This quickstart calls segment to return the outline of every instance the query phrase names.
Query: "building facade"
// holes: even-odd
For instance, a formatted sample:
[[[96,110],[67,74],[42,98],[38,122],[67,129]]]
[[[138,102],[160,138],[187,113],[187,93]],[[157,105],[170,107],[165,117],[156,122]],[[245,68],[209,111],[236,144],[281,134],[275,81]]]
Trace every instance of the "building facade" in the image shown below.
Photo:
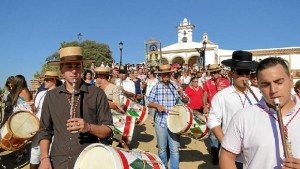
[[[203,60],[200,51],[205,48],[204,52],[205,60],[205,65],[212,64],[220,64],[223,60],[231,58],[233,50],[220,49],[218,45],[210,40],[208,34],[204,33],[201,42],[193,42],[193,29],[196,27],[189,22],[185,17],[182,22],[177,28],[178,32],[178,39],[177,43],[161,48],[161,53],[159,59],[161,59],[159,63],[171,64],[175,63],[192,65],[194,64],[203,65]],[[249,49],[249,51],[253,53],[254,60],[259,61],[267,57],[274,56],[281,57],[285,59],[290,63],[289,67],[294,76],[295,79],[300,79],[300,47],[288,47],[284,48],[280,48],[258,49]],[[148,53],[146,53],[146,57],[150,58],[149,57]]]

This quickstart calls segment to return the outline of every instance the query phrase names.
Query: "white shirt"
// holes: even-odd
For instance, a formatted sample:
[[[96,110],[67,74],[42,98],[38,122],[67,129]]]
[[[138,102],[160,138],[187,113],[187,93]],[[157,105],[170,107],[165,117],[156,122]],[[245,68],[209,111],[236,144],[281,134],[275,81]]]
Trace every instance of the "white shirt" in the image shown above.
[[[44,100],[46,93],[47,95],[47,90],[45,90],[40,92],[39,92],[36,97],[35,100],[35,104],[34,102],[36,109],[36,115],[40,120],[41,115],[42,107]]]
[[[147,85],[146,92],[146,96],[148,97],[152,88],[160,82],[155,78],[153,80],[147,79],[146,81]]]
[[[124,81],[118,80],[117,82],[116,80],[116,85],[118,86],[122,86],[125,91],[135,94],[135,86],[134,82],[127,77]],[[122,92],[120,93],[123,95],[124,95]]]
[[[184,84],[189,84],[191,79],[190,75],[189,77],[188,75],[187,77],[181,76],[181,83]]]
[[[244,94],[238,93],[234,87],[235,86],[230,86],[215,94],[212,100],[211,107],[208,118],[207,126],[211,129],[222,124],[222,130],[224,134],[226,134],[227,128],[231,120],[235,113],[244,108],[254,104],[257,103],[257,102],[254,97],[249,91]],[[260,92],[257,88],[251,87],[251,88],[259,100],[262,96]],[[240,157],[236,160],[241,163],[241,157]]]
[[[237,154],[243,151],[244,157],[244,168],[249,169],[256,169],[260,168],[265,169],[281,169],[282,160],[284,156],[278,122],[265,111],[261,107],[269,111],[277,119],[277,113],[272,109],[268,108],[264,100],[263,98],[259,103],[261,106],[254,105],[240,111],[236,113],[236,114],[231,121],[222,143],[222,147],[231,152]],[[286,125],[290,119],[294,118],[288,126],[288,141],[291,145],[292,149],[292,155],[296,158],[300,159],[300,134],[299,130],[300,126],[300,112],[295,116],[294,115],[299,111],[300,111],[300,104],[299,99],[296,104],[292,110],[283,117],[283,124]]]

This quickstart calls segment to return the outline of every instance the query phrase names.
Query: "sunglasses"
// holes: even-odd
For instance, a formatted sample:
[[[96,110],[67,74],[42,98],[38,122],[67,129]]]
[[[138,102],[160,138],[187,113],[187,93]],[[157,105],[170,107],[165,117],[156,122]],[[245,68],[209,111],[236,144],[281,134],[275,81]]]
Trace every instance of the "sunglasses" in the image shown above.
[[[237,69],[233,72],[235,72],[235,74],[240,75],[250,75],[250,70],[248,69]]]

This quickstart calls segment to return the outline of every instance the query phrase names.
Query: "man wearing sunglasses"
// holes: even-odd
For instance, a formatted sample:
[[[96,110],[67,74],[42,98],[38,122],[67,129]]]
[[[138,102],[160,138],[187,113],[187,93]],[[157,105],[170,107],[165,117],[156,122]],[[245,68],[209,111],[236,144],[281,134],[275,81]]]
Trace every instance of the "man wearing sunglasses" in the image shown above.
[[[224,89],[216,94],[213,98],[211,104],[211,108],[210,110],[207,124],[217,138],[221,144],[223,139],[230,121],[236,112],[244,108],[257,103],[256,99],[250,92],[247,86],[249,79],[250,75],[250,71],[255,69],[257,66],[257,62],[252,60],[252,53],[245,51],[234,51],[232,55],[232,59],[228,59],[221,62],[224,65],[231,68],[231,74],[233,82],[233,85]],[[242,163],[242,159],[241,155],[237,156],[236,163],[237,168],[239,169],[243,167]],[[262,98],[259,90],[251,87],[257,98]]]

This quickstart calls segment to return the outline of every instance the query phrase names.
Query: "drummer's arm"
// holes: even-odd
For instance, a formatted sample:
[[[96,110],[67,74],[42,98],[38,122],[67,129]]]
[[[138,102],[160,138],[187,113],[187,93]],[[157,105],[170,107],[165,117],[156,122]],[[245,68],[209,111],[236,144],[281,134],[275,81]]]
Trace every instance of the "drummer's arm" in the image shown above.
[[[157,109],[159,112],[165,112],[166,110],[164,106],[158,104],[153,102],[149,102],[148,107]]]
[[[42,139],[41,141],[40,139],[40,148],[41,156],[40,154],[41,159],[44,159],[50,156],[49,155],[50,142],[51,144],[50,140],[46,139]]]

